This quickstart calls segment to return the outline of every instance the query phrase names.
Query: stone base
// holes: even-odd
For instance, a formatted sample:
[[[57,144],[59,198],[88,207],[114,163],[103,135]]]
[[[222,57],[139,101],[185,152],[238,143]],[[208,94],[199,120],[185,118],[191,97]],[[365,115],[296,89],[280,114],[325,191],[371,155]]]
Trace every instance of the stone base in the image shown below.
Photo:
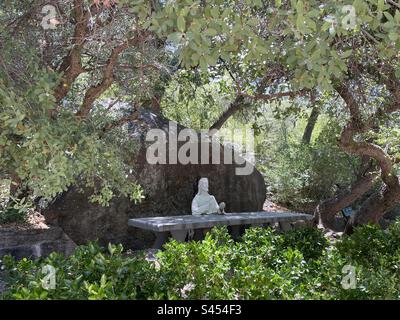
[[[11,230],[4,229],[0,230],[0,257],[9,254],[18,259],[25,258],[35,258],[49,255],[50,253],[55,252],[61,253],[66,255],[70,255],[77,245],[65,234],[61,228],[57,227],[51,227],[46,229]]]

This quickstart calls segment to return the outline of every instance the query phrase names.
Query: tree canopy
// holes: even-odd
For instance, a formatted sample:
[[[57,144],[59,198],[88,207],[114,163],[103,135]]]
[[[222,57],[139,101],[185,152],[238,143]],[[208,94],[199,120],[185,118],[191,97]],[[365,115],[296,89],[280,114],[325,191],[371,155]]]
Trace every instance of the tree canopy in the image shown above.
[[[249,110],[260,113],[260,105],[273,106],[279,110],[288,101],[296,102],[292,113],[298,114],[317,105],[326,112],[342,112],[343,116],[337,142],[342,151],[360,158],[365,170],[354,179],[352,187],[322,203],[316,210],[316,216],[327,226],[335,228],[335,213],[359,199],[380,179],[382,187],[364,200],[355,217],[348,225],[377,221],[400,201],[400,185],[397,171],[399,134],[397,113],[400,108],[400,86],[399,49],[400,6],[397,1],[386,0],[325,1],[277,0],[273,1],[201,0],[152,1],[138,0],[100,1],[78,0],[70,1],[54,0],[49,3],[39,0],[24,2],[8,0],[0,3],[0,153],[1,177],[11,180],[16,189],[33,191],[37,195],[51,198],[79,181],[95,189],[93,200],[105,204],[116,194],[130,195],[132,199],[140,199],[141,193],[131,174],[134,170],[126,150],[133,150],[124,130],[126,123],[137,121],[141,107],[179,115],[168,103],[173,87],[187,82],[184,93],[193,85],[204,89],[201,105],[208,121],[198,122],[199,126],[207,125],[209,129],[219,129],[231,118]],[[206,91],[224,93],[227,103]],[[131,106],[126,110],[114,110],[123,102]],[[105,99],[111,99],[111,103],[104,105]]]

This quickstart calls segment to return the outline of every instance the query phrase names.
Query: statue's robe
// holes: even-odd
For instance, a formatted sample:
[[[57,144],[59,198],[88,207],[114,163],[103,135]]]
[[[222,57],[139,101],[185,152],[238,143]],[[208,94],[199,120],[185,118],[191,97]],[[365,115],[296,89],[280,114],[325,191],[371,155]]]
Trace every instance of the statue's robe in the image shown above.
[[[219,206],[214,196],[212,196],[208,194],[197,194],[193,200],[192,203],[192,214],[194,215],[209,214],[218,213],[219,210]]]

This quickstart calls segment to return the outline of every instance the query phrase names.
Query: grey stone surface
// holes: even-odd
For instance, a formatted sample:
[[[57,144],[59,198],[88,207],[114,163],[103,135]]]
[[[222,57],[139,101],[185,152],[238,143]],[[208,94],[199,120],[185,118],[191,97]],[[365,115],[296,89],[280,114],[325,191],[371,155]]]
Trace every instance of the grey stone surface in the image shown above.
[[[263,226],[264,224],[273,225],[277,224],[282,232],[288,231],[294,228],[295,223],[301,221],[306,222],[314,220],[312,215],[289,212],[264,212],[236,213],[221,215],[189,215],[170,217],[159,217],[131,219],[128,221],[128,225],[141,229],[149,230],[155,233],[156,239],[153,244],[153,248],[160,249],[170,236],[179,242],[183,242],[187,239],[190,240],[202,240],[206,232],[215,226],[228,226],[233,239],[237,239],[242,233],[246,227],[253,226]],[[193,231],[192,237],[189,235]]]
[[[131,219],[127,222],[130,226],[153,231],[158,232],[181,230],[197,229],[210,228],[216,226],[230,226],[245,225],[269,223],[276,223],[274,222],[287,223],[294,222],[298,220],[310,220],[313,218],[311,215],[298,213],[286,212],[266,212],[233,213],[228,213],[224,215],[205,215],[199,216],[191,215],[187,215],[171,217],[163,217],[141,218]]]
[[[68,255],[72,253],[76,246],[76,244],[65,234],[61,228],[57,227],[53,227],[46,229],[13,230],[0,230],[0,257],[9,254],[19,259],[26,257],[34,258],[48,255],[52,252],[59,252]]]
[[[135,204],[124,198],[113,199],[109,207],[103,207],[89,203],[88,198],[90,190],[80,193],[74,188],[64,194],[47,209],[44,213],[47,223],[59,226],[68,234],[75,243],[82,244],[92,240],[99,240],[100,244],[115,243],[122,243],[126,248],[137,249],[143,249],[152,245],[155,235],[151,232],[134,228],[128,228],[127,222],[129,218],[144,217],[173,216],[181,215],[191,211],[191,203],[195,193],[195,188],[198,178],[205,177],[209,179],[210,193],[220,202],[226,202],[226,212],[242,212],[261,211],[265,200],[266,190],[262,175],[255,169],[251,175],[241,176],[235,174],[236,164],[191,164],[185,165],[179,164],[148,164],[146,160],[146,149],[148,145],[145,141],[145,136],[149,129],[161,129],[168,134],[168,120],[161,116],[148,112],[143,112],[140,117],[140,125],[130,124],[129,136],[138,143],[139,151],[132,156],[132,162],[135,166],[134,175],[144,189],[145,198],[141,203]],[[225,149],[220,147],[221,160]],[[178,131],[184,127],[178,126]],[[179,142],[179,146],[185,142]]]

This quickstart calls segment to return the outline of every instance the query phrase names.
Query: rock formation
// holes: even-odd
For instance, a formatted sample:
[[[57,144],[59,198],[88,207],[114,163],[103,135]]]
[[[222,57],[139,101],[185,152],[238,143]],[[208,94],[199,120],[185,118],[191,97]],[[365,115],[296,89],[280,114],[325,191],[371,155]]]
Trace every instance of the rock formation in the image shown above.
[[[168,137],[169,121],[160,115],[146,111],[141,113],[138,123],[129,124],[129,138],[136,139],[141,148],[135,155],[135,177],[144,189],[145,198],[141,203],[135,204],[124,198],[117,198],[112,201],[109,207],[103,207],[89,203],[87,193],[78,193],[74,187],[64,194],[51,205],[44,213],[47,223],[59,226],[78,244],[83,244],[90,240],[98,240],[102,245],[108,242],[121,243],[129,248],[138,249],[149,247],[154,238],[152,233],[129,227],[127,223],[129,218],[138,217],[163,216],[190,214],[192,200],[196,192],[197,179],[201,177],[208,177],[210,186],[210,193],[214,195],[218,202],[226,202],[226,212],[262,211],[266,190],[262,175],[255,168],[250,175],[236,175],[237,164],[179,164],[149,164],[146,158],[146,151],[149,143],[144,140],[149,129],[161,129]],[[222,161],[225,148],[218,144]],[[186,142],[177,142],[178,149]],[[184,128],[177,125],[178,134]],[[201,154],[201,144],[198,142],[199,153]]]

